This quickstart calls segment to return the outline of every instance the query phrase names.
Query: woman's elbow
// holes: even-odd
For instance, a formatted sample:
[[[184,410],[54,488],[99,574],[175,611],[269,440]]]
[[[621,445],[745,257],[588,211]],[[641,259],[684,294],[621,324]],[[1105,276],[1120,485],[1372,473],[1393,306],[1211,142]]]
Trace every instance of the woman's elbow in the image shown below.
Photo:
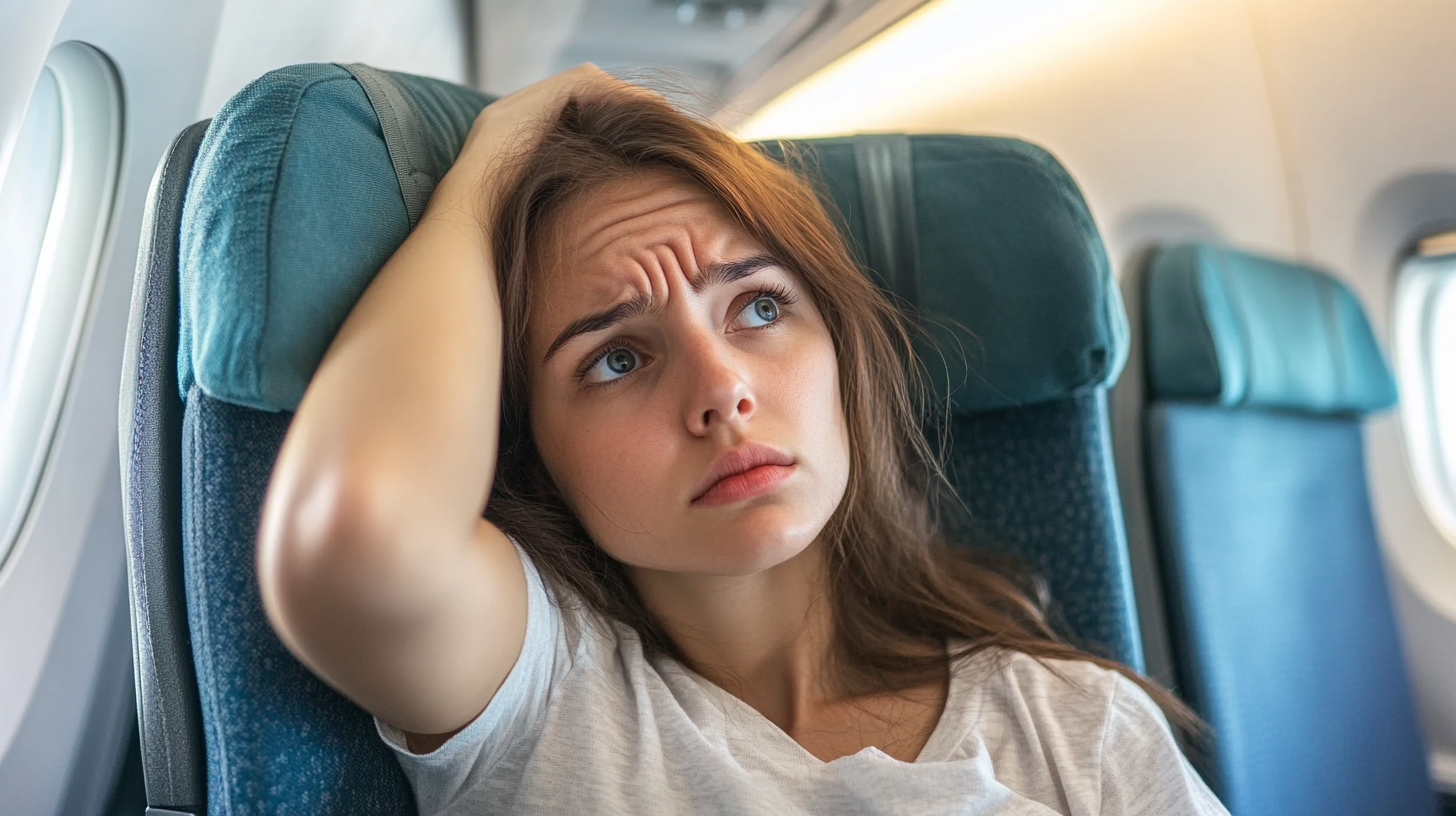
[[[420,555],[418,548],[409,546],[409,540],[417,540],[403,520],[393,517],[401,511],[389,497],[394,493],[382,479],[344,473],[312,474],[307,480],[294,478],[286,471],[276,472],[264,506],[257,544],[257,572],[264,608],[273,626],[288,641],[290,633],[317,627],[319,615],[334,618],[340,614],[369,616],[399,613],[419,587]]]

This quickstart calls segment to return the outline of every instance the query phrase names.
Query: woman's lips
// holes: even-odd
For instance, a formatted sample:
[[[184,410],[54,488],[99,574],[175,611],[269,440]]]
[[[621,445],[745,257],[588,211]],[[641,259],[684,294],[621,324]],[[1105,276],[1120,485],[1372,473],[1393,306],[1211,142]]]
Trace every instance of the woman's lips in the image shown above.
[[[742,472],[727,476],[717,481],[705,492],[692,502],[697,506],[714,506],[734,503],[757,497],[768,492],[791,475],[794,465],[785,465],[765,464]]]

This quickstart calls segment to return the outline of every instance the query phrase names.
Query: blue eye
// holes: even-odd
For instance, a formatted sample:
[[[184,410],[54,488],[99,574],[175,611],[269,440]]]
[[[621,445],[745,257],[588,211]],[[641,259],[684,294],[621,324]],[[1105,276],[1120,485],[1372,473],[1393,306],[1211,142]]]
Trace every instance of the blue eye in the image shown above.
[[[621,378],[635,370],[641,366],[641,361],[638,354],[630,348],[624,347],[618,347],[609,350],[590,366],[586,372],[586,379],[595,382],[605,382]]]
[[[750,327],[767,325],[779,319],[779,303],[774,297],[765,295],[757,298],[750,303],[745,308],[742,313],[746,318]]]

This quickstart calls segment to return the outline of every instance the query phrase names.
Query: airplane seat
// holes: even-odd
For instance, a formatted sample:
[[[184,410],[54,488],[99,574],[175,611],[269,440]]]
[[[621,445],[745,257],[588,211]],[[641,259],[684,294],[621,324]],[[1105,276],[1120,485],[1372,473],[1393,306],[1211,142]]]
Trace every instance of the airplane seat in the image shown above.
[[[1231,812],[1246,816],[1356,816],[1434,814],[1437,808],[1370,507],[1362,446],[1361,417],[1390,407],[1397,400],[1394,382],[1362,309],[1351,291],[1329,274],[1209,244],[1190,244],[1161,249],[1151,256],[1144,277],[1147,395],[1144,423],[1148,485],[1179,690],[1212,727],[1213,748],[1206,774]]]
[[[408,814],[415,807],[405,780],[365,713],[321,683],[287,652],[264,618],[253,569],[257,521],[274,457],[313,370],[354,301],[415,222],[487,97],[469,88],[355,65],[301,65],[272,72],[239,93],[210,121],[185,130],[163,161],[151,192],[133,301],[120,420],[128,508],[127,537],[144,766],[151,813]],[[915,313],[947,354],[924,354],[954,435],[949,465],[971,516],[954,524],[953,535],[1011,552],[1043,571],[1071,636],[1102,654],[1140,666],[1127,558],[1111,467],[1104,390],[1126,359],[1127,321],[1087,205],[1064,170],[1044,151],[1016,140],[955,136],[875,136],[800,142],[790,148],[814,172],[876,278]],[[786,144],[763,147],[782,158]]]

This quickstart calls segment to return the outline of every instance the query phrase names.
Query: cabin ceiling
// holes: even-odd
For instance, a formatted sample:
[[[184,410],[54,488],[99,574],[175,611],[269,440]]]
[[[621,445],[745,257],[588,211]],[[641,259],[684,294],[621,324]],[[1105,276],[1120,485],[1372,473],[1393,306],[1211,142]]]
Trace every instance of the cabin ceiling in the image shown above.
[[[886,5],[885,0],[533,0],[473,0],[475,83],[491,93],[505,93],[582,62],[592,62],[618,75],[657,78],[659,83],[698,99],[697,107],[709,111],[721,107],[790,53],[840,30],[872,8]],[[910,4],[900,0],[888,4],[908,8]]]

